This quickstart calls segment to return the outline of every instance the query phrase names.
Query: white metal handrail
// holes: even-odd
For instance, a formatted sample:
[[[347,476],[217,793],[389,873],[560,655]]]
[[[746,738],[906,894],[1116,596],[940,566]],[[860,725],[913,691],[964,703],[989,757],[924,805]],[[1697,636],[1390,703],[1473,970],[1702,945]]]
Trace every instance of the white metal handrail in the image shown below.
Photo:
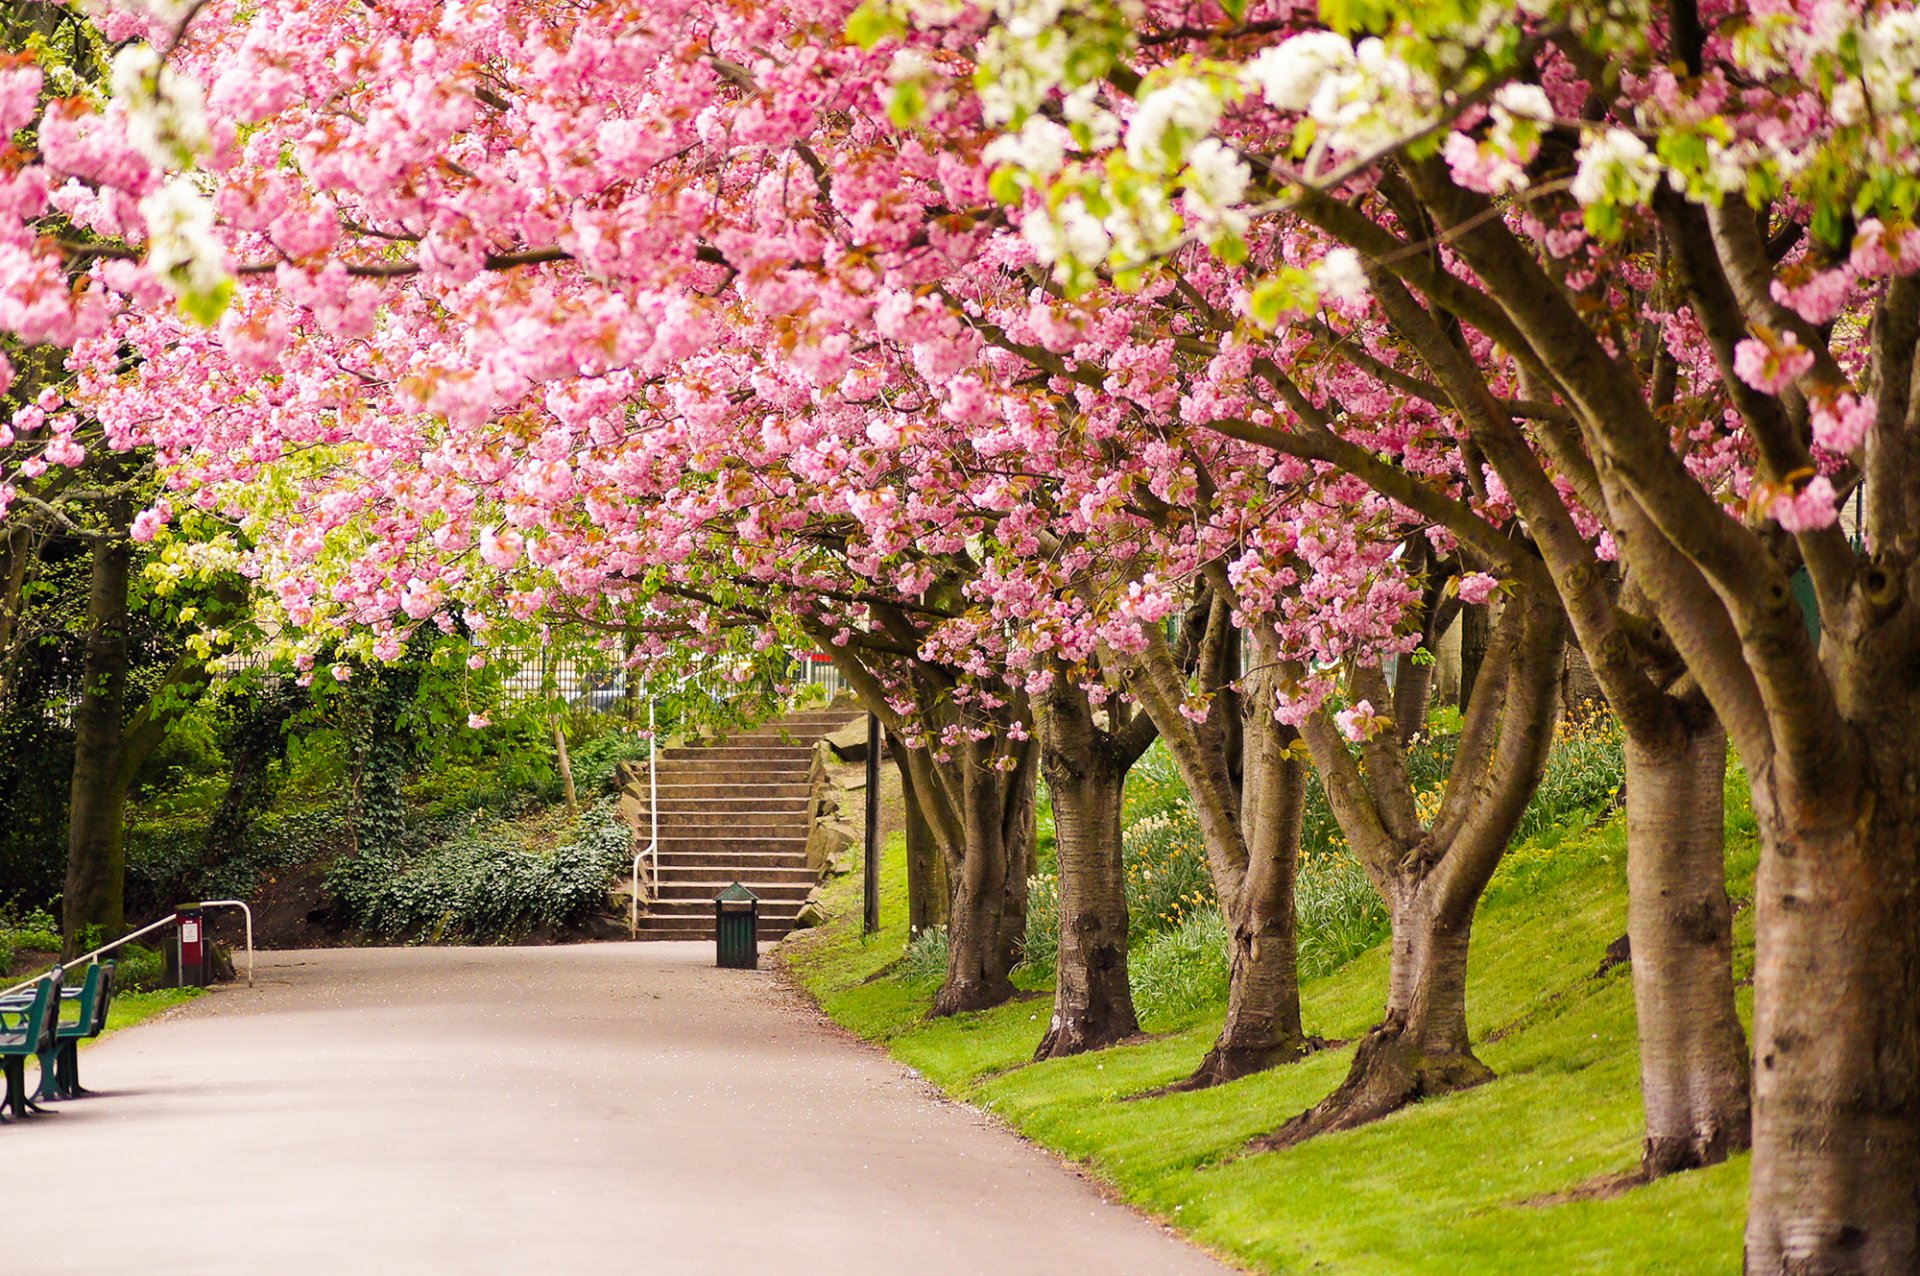
[[[0,992],[1,998],[31,987],[45,978],[54,969],[74,969],[147,934],[178,922],[179,914],[175,912],[114,941],[73,959],[59,963],[25,981]],[[202,910],[215,907],[238,907],[245,915],[245,927],[248,962],[247,973],[249,987],[254,985],[255,961],[253,939],[253,921],[250,907],[241,900],[215,900],[200,902],[190,906]]]
[[[171,914],[123,937],[71,960],[58,963],[26,980],[0,992],[0,998],[31,987],[40,982],[55,969],[70,969],[80,966],[140,937],[177,921],[177,914]]]
[[[658,822],[657,763],[659,748],[656,728],[655,703],[650,695],[648,702],[648,721],[650,812],[650,839],[646,846],[636,853],[633,860],[630,914],[630,938],[637,938],[638,921],[642,890],[641,868],[643,859],[647,861],[649,869],[647,892],[649,903],[658,889]]]
[[[196,906],[202,910],[215,907],[236,907],[242,910],[245,916],[245,927],[248,962],[247,973],[248,985],[253,987],[255,964],[253,937],[253,920],[250,906],[239,900],[202,901]]]

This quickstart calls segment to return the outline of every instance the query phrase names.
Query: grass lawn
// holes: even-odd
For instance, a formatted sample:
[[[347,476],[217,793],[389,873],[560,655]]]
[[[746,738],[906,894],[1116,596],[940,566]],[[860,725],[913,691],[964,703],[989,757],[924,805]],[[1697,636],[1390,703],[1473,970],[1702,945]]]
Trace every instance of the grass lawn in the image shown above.
[[[888,1050],[951,1094],[994,1111],[1030,1138],[1080,1163],[1124,1198],[1256,1271],[1367,1273],[1694,1273],[1738,1271],[1747,1173],[1746,1158],[1602,1199],[1542,1200],[1637,1165],[1641,1130],[1632,992],[1626,967],[1598,974],[1607,944],[1625,932],[1624,821],[1548,831],[1509,854],[1477,916],[1468,1001],[1480,1056],[1499,1076],[1486,1087],[1419,1105],[1371,1127],[1325,1137],[1283,1152],[1244,1155],[1244,1144],[1321,1099],[1345,1074],[1351,1047],[1209,1091],[1124,1103],[1123,1098],[1188,1074],[1216,1035],[1222,1009],[1146,1026],[1157,1038],[1063,1061],[1029,1062],[1051,1012],[1044,996],[932,1023],[923,1018],[935,984],[875,974],[901,955],[906,935],[903,842],[892,839],[883,870],[883,930],[869,941],[858,936],[858,875],[845,876],[828,889],[836,921],[783,947],[785,960],[836,1021]],[[1303,989],[1308,1031],[1350,1041],[1376,1020],[1384,995],[1386,952],[1378,947]],[[1729,781],[1729,875],[1737,898],[1749,895],[1756,847],[1740,774]],[[1738,975],[1751,971],[1751,916],[1736,919]]]

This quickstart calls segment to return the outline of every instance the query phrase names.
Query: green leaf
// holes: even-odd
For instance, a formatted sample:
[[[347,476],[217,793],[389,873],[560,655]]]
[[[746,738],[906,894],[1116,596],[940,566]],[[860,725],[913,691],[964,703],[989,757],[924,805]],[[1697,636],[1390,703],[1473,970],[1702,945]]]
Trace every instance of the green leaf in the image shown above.
[[[870,50],[882,40],[902,33],[903,25],[888,5],[878,0],[867,0],[849,15],[844,29],[845,39],[864,50]]]
[[[989,179],[989,193],[998,203],[1011,206],[1022,202],[1023,192],[1017,169],[1004,165],[995,169]]]
[[[908,128],[918,124],[926,110],[926,98],[922,86],[915,80],[904,80],[895,85],[888,101],[888,117],[897,127]]]
[[[211,327],[219,321],[230,303],[234,289],[231,278],[222,278],[213,288],[199,289],[182,294],[179,301],[180,308],[187,317],[204,327]]]

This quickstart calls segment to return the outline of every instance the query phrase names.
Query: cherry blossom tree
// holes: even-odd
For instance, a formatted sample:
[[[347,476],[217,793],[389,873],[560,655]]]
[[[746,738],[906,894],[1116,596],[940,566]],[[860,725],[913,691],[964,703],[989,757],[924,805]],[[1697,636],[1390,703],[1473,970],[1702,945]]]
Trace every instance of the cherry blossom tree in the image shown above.
[[[1689,3],[1629,16],[1577,6],[1542,13],[1349,6],[1212,13],[1176,7],[1144,24],[1139,12],[1085,5],[1043,31],[1016,5],[998,14],[994,109],[1010,126],[1078,111],[1087,163],[1024,166],[1048,192],[1035,240],[1071,286],[1104,269],[1127,273],[1189,241],[1235,256],[1248,228],[1270,217],[1314,228],[1334,245],[1314,268],[1266,272],[1248,288],[1250,316],[1269,322],[1384,273],[1441,321],[1492,345],[1535,414],[1506,413],[1554,474],[1581,493],[1746,763],[1761,824],[1749,1270],[1903,1270],[1916,1262],[1920,1070],[1915,1049],[1913,770],[1908,740],[1913,556],[1907,546],[1912,335],[1910,14],[1901,9],[1700,7]],[[1789,584],[1796,567],[1808,571],[1823,627],[1815,644]],[[1857,545],[1839,523],[1839,497],[1862,490]],[[1712,377],[1716,393],[1689,395],[1682,369]],[[1651,297],[1650,323],[1615,302]]]

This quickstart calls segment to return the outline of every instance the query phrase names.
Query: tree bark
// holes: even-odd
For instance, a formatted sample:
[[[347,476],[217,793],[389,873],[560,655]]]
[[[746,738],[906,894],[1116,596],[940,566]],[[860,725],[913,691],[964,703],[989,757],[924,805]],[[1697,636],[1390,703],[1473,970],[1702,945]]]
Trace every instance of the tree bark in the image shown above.
[[[1394,716],[1396,733],[1404,745],[1425,730],[1430,703],[1435,663],[1430,654],[1425,658],[1416,659],[1416,653],[1403,653],[1395,659]]]
[[[563,800],[569,819],[577,819],[579,814],[578,795],[571,763],[563,719],[556,715],[552,723],[552,732],[556,754],[556,762],[562,783]]]
[[[1010,977],[1025,933],[1028,878],[1031,871],[1035,830],[1034,775],[1030,750],[1023,751],[1024,761],[1009,772],[985,766],[987,750],[976,744],[957,746],[952,787],[959,797],[960,840],[943,846],[951,883],[948,928],[949,952],[947,979],[935,997],[930,1018],[989,1008],[1010,998],[1015,990]]]
[[[1139,1027],[1131,997],[1128,968],[1129,918],[1125,892],[1122,835],[1123,791],[1127,772],[1152,737],[1139,732],[1124,743],[1095,723],[1089,695],[1063,667],[1039,702],[1041,763],[1053,797],[1059,876],[1059,930],[1055,1004],[1050,1026],[1035,1052],[1035,1059],[1060,1057],[1106,1046],[1134,1035]]]
[[[1463,605],[1460,612],[1460,679],[1458,706],[1462,713],[1467,711],[1487,651],[1491,629],[1490,603]]]
[[[1920,847],[1920,768],[1914,762],[1910,717],[1902,730],[1884,722],[1859,801],[1838,801],[1755,776],[1754,799],[1764,850],[1756,887],[1757,954],[1754,1021],[1753,1156],[1745,1268],[1756,1275],[1920,1272],[1920,963],[1920,869],[1914,848]]]
[[[1390,910],[1392,937],[1387,1007],[1383,1020],[1363,1037],[1343,1085],[1314,1108],[1292,1119],[1258,1145],[1271,1148],[1288,1147],[1320,1134],[1365,1125],[1420,1100],[1475,1087],[1495,1078],[1493,1072],[1473,1054],[1466,1015],[1467,966],[1473,909],[1479,897],[1449,899],[1433,878],[1410,884]]]
[[[909,936],[916,936],[926,930],[946,924],[949,890],[944,863],[906,758],[906,750],[890,732],[888,745],[902,783],[907,864],[907,887],[909,910]]]
[[[1232,645],[1222,633],[1231,621],[1224,591],[1217,586],[1193,660],[1202,686],[1218,697],[1204,721],[1195,723],[1182,713],[1188,678],[1162,632],[1142,631],[1148,645],[1130,676],[1137,698],[1161,734],[1192,797],[1218,901],[1230,935],[1230,979],[1227,1012],[1219,1038],[1190,1077],[1167,1088],[1171,1091],[1205,1088],[1303,1057],[1320,1044],[1304,1032],[1299,1003],[1294,890],[1306,777],[1303,760],[1291,749],[1295,736],[1272,718],[1276,670],[1270,645],[1255,633],[1254,668],[1244,677],[1244,695],[1229,691]]]
[[[1726,735],[1717,717],[1702,706],[1669,741],[1645,741],[1630,732],[1626,738],[1629,908],[1628,929],[1640,1048],[1640,1066],[1646,1127],[1641,1168],[1648,1178],[1720,1162],[1750,1142],[1749,1069],[1744,1031],[1737,1015],[1731,967],[1732,911],[1725,887],[1723,814]]]
[[[1293,748],[1297,733],[1276,723],[1265,707],[1273,702],[1265,675],[1254,673],[1246,700],[1240,825],[1247,849],[1247,867],[1236,891],[1221,900],[1229,934],[1230,981],[1226,1015],[1219,1038],[1183,1089],[1227,1082],[1300,1057],[1321,1043],[1305,1034],[1299,1000],[1295,888],[1304,817],[1307,765]]]
[[[101,539],[93,544],[89,590],[88,631],[81,696],[74,713],[75,749],[71,787],[68,867],[63,902],[64,944],[75,954],[85,950],[94,928],[113,939],[125,930],[124,806],[130,776],[125,763],[125,702],[131,656],[128,609],[132,555],[131,543],[117,539]]]

